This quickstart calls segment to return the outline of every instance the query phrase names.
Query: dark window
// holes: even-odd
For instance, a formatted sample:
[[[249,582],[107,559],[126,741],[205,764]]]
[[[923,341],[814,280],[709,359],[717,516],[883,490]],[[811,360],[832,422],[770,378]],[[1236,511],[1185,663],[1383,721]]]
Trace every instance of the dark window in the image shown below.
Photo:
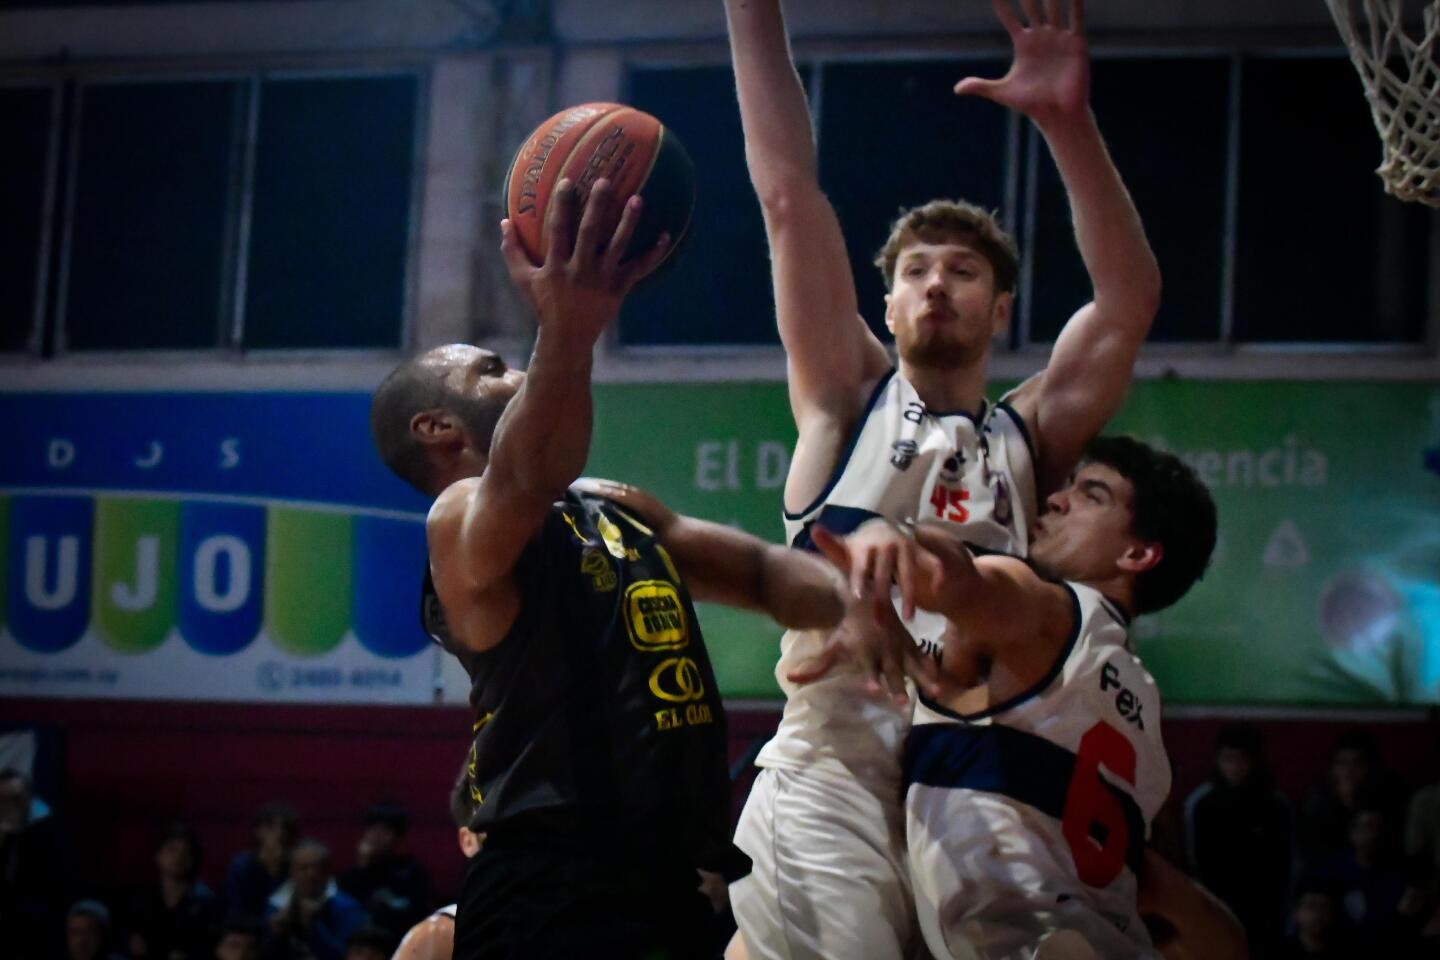
[[[1374,170],[1380,161],[1380,146],[1354,67],[1345,59],[1254,59],[1243,66],[1235,325],[1237,340],[1273,342],[1417,342],[1422,340],[1429,215],[1424,206],[1403,203],[1386,195]]]
[[[1108,148],[1139,212],[1163,275],[1163,299],[1149,341],[1215,341],[1220,335],[1227,128],[1230,66],[1225,59],[1097,59],[1092,70],[1092,105]],[[1034,261],[1030,298],[1031,341],[1052,342],[1067,319],[1092,296],[1092,286],[1075,242],[1069,201],[1049,151],[1037,134],[1028,146],[1039,151],[1034,235],[1028,241]]]
[[[229,175],[240,85],[230,81],[95,85],[82,87],[64,315],[65,345],[74,350],[214,347],[219,331]]]
[[[39,262],[51,111],[55,91],[48,88],[10,88],[0,88],[0,142],[6,145],[0,152],[0,351],[11,352],[25,350],[33,328],[38,295],[37,272]]]
[[[855,277],[861,311],[877,334],[890,339],[883,323],[885,284],[873,261],[900,209],[938,198],[962,198],[995,211],[1004,205],[1009,117],[1006,110],[988,101],[954,96],[953,84],[968,75],[999,76],[1006,67],[1000,60],[972,62],[956,60],[826,64],[823,69],[819,134],[821,180],[839,215]]]
[[[410,76],[268,80],[261,87],[252,217],[245,296],[243,345],[248,348],[398,347],[401,339],[414,160],[417,78]]]
[[[625,345],[742,345],[778,343],[763,220],[747,171],[733,72],[727,67],[633,69],[629,76],[629,102],[659,118],[682,141],[695,165],[697,190],[695,212],[689,232],[660,273],[642,285],[626,303],[619,325],[619,341]]]

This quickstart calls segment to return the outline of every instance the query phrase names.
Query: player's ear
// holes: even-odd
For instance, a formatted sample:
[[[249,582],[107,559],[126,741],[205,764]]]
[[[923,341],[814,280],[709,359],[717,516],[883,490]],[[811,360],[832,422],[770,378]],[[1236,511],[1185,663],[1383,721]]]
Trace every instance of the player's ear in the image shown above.
[[[886,326],[890,333],[894,335],[894,322],[892,312],[893,302],[891,293],[887,292],[884,296],[885,308],[885,313],[884,317]]]
[[[1163,546],[1159,543],[1134,540],[1122,556],[1118,563],[1119,567],[1126,572],[1140,574],[1157,566],[1163,558]]]
[[[463,431],[459,420],[448,411],[438,408],[419,412],[412,417],[409,426],[411,435],[420,443],[427,446],[446,445],[464,441]]]
[[[1013,310],[1014,297],[1012,293],[1007,291],[1002,291],[996,295],[992,310],[992,335],[999,336],[1003,334],[1008,330]]]

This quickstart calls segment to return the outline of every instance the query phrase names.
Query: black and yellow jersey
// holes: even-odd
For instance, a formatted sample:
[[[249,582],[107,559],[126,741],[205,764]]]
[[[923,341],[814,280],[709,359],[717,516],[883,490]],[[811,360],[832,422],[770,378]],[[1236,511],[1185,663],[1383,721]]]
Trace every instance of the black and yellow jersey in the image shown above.
[[[719,694],[692,603],[672,560],[644,523],[605,498],[573,490],[553,504],[541,528],[525,547],[513,573],[522,598],[515,624],[498,645],[478,655],[452,643],[430,577],[426,577],[422,615],[427,632],[458,658],[471,677],[475,732],[467,771],[476,809],[471,828],[488,833],[487,845],[508,835],[588,853],[639,861],[657,856],[735,876],[743,858],[730,843],[726,727]]]

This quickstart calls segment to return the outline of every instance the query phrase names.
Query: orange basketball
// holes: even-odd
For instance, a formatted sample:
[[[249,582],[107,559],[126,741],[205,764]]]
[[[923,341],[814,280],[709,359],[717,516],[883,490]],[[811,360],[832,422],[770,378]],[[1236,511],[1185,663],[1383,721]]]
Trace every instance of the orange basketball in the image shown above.
[[[650,114],[616,103],[588,103],[568,108],[545,121],[531,134],[516,153],[505,182],[506,214],[515,226],[519,242],[533,261],[539,261],[548,241],[548,211],[555,185],[562,178],[569,178],[578,188],[576,211],[582,210],[597,179],[609,179],[620,202],[638,193],[646,203],[626,253],[627,258],[652,247],[662,232],[669,232],[672,250],[688,227],[695,202],[693,163],[678,139]]]

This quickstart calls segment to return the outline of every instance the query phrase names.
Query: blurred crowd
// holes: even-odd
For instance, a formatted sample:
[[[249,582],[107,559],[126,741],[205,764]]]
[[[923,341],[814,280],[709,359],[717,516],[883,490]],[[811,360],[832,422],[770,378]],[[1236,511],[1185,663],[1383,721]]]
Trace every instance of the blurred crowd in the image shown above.
[[[1440,782],[1409,791],[1398,775],[1382,766],[1373,736],[1360,727],[1346,730],[1334,744],[1325,778],[1299,797],[1286,797],[1276,790],[1259,728],[1250,723],[1223,726],[1217,735],[1213,773],[1184,800],[1184,826],[1187,866],[1196,878],[1230,907],[1246,928],[1254,958],[1322,958],[1440,956]]]
[[[338,872],[330,848],[303,834],[296,812],[284,802],[263,806],[254,817],[252,846],[230,855],[220,891],[199,880],[205,854],[198,833],[186,823],[171,823],[155,841],[152,875],[137,878],[129,888],[97,897],[84,875],[83,861],[74,855],[59,817],[34,792],[28,777],[12,769],[0,774],[0,960],[268,960],[389,960],[406,931],[437,906],[428,869],[403,849],[409,815],[399,806],[377,805],[364,812],[350,867]]]
[[[199,880],[205,853],[195,829],[173,823],[155,839],[152,874],[106,896],[93,896],[71,851],[61,821],[20,772],[0,769],[0,960],[374,960],[388,960],[409,928],[439,906],[427,867],[405,850],[408,813],[398,806],[377,805],[364,812],[348,867],[339,871],[329,848],[304,834],[295,811],[284,803],[267,804],[255,814],[251,846],[230,853],[220,891]],[[1412,790],[1380,761],[1374,739],[1362,728],[1347,729],[1333,746],[1326,776],[1302,796],[1288,798],[1276,789],[1259,728],[1247,722],[1220,728],[1210,777],[1183,800],[1186,869],[1229,906],[1246,927],[1254,958],[1440,956],[1440,782]],[[462,803],[451,813],[461,825],[467,813]]]

